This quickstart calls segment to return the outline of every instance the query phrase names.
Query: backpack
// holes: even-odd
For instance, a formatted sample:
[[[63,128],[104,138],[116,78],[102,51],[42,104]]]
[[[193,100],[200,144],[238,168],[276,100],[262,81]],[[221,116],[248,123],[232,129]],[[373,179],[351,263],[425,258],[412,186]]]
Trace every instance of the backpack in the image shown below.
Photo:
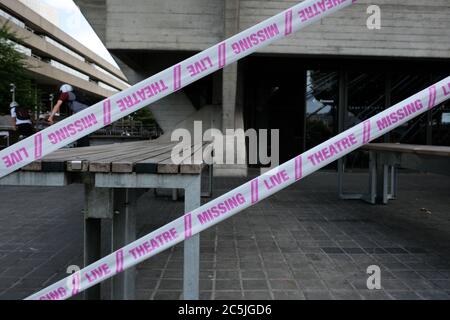
[[[31,117],[29,113],[29,110],[24,107],[20,106],[16,106],[18,107],[15,107],[15,111],[16,117],[17,119],[22,121],[31,120]]]
[[[83,110],[88,108],[89,106],[80,102],[76,100],[76,96],[73,92],[69,92],[69,98],[68,105],[71,110],[73,113],[77,113]]]

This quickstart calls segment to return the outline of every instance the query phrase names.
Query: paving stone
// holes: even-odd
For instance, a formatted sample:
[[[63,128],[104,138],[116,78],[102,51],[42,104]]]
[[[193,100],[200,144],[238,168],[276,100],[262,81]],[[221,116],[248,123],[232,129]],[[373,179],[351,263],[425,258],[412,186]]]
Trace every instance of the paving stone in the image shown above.
[[[215,283],[215,290],[220,291],[226,291],[237,290],[241,290],[241,286],[240,281],[236,280],[216,280]]]
[[[141,278],[141,276],[137,282],[136,280],[136,288],[139,290],[145,290],[150,291],[148,290],[153,290],[157,287],[158,281],[155,279],[145,278]]]
[[[0,300],[22,300],[26,298],[30,295],[30,291],[29,290],[15,289],[10,289],[4,292],[5,293],[0,294]]]
[[[343,251],[348,254],[363,254],[364,252],[365,251],[361,248],[355,247],[351,248],[342,248]]]
[[[362,296],[364,300],[392,300],[393,298],[385,292],[381,290],[369,290],[365,289],[367,290],[358,290],[358,293]]]
[[[156,300],[180,300],[182,296],[182,292],[180,291],[159,291],[154,295],[153,299]]]
[[[230,280],[238,280],[239,278],[239,271],[235,270],[216,270],[215,276],[217,280],[218,279],[223,280],[223,279]]]
[[[242,281],[244,290],[267,290],[268,288],[268,286],[267,281],[263,280],[244,280]]]
[[[164,290],[170,290],[182,288],[182,285],[183,281],[181,280],[168,280],[164,279],[160,281],[159,289]]]
[[[416,293],[412,291],[402,291],[386,290],[386,293],[392,297],[396,300],[422,300],[422,298]]]
[[[450,187],[450,181],[439,176],[404,173],[400,174],[399,199],[384,206],[370,206],[363,202],[338,200],[335,187],[336,173],[322,172],[308,178],[308,184],[299,183],[201,234],[201,299],[308,299],[450,299],[450,262],[449,257],[450,223],[448,219],[450,200],[446,192]],[[1,187],[0,192],[2,211],[0,218],[0,299],[12,299],[23,298],[63,277],[68,266],[82,263],[83,217],[81,213],[84,193],[81,186],[74,185],[66,188],[27,188],[27,202],[17,201],[22,189]],[[138,297],[145,299],[180,299],[182,290],[183,262],[183,245],[177,246],[139,265],[137,277]],[[176,202],[148,193],[141,198],[138,220],[138,233],[142,236],[179,217],[184,210],[183,201]],[[383,290],[367,290],[367,270],[370,265],[380,265]],[[248,180],[239,178],[216,178],[214,197],[224,193]],[[346,184],[355,189],[367,180],[366,173],[351,173],[346,176]],[[51,206],[42,206],[42,198],[53,193],[58,193]],[[424,207],[429,208],[434,214],[425,218],[419,211]],[[148,215],[149,206],[155,214]]]
[[[214,291],[200,291],[199,298],[201,300],[212,300],[213,292]]]
[[[317,290],[321,289],[323,290],[327,289],[327,287],[324,282],[320,280],[315,279],[313,280],[298,280],[297,283],[298,287],[302,290],[308,290],[312,289]]]
[[[303,291],[303,293],[305,296],[307,300],[333,300],[331,293],[329,291],[323,290],[317,291],[319,290],[314,290],[316,291]]]
[[[152,296],[153,292],[152,290],[147,290],[137,289],[136,292],[136,299],[139,300],[150,300],[151,296]]]
[[[257,280],[266,279],[266,275],[263,270],[241,270],[241,275],[242,279],[247,280]]]
[[[288,269],[266,269],[267,277],[272,280],[283,279],[293,279],[293,276],[292,272]]]
[[[450,280],[432,280],[431,283],[435,285],[438,288],[444,290],[449,290],[450,286]]]
[[[384,290],[407,290],[408,288],[404,283],[403,281],[395,279],[382,279],[381,281],[381,285]]]
[[[243,300],[244,298],[242,291],[216,291],[215,294],[214,299],[217,300]]]
[[[244,291],[244,296],[245,300],[272,300],[272,298],[269,291]]]
[[[305,300],[306,298],[303,292],[299,291],[275,291],[274,289],[273,293],[275,301],[276,300]]]
[[[416,293],[423,298],[427,300],[446,300],[450,299],[450,295],[445,291],[439,290],[420,290],[416,291]]]
[[[334,299],[339,300],[362,300],[363,297],[355,290],[332,290],[331,293]]]
[[[408,254],[408,251],[404,250],[406,249],[400,248],[384,248],[388,253],[395,254]]]
[[[285,291],[294,290],[298,290],[297,283],[293,280],[271,280],[270,283],[272,289],[275,290],[287,290]]]

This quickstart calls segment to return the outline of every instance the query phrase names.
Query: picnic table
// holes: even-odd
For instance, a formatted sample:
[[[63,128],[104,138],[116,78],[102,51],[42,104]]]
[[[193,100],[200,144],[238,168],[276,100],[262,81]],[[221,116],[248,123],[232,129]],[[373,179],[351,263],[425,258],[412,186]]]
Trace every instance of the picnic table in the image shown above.
[[[173,163],[171,155],[175,143],[166,143],[147,141],[79,148],[62,149],[28,165],[21,170],[0,180],[0,186],[36,186],[61,187],[76,183],[83,184],[85,191],[84,234],[84,261],[85,267],[101,258],[101,219],[110,219],[112,223],[112,252],[136,240],[136,212],[138,199],[149,189],[167,188],[175,190],[185,189],[185,212],[192,211],[200,206],[201,192],[201,175],[206,163],[202,160],[193,162],[190,159],[197,159],[198,153],[202,153],[208,145],[183,145],[185,158],[179,163]],[[199,299],[199,234],[184,242],[184,299]],[[135,299],[135,270],[132,268],[112,278],[111,299]],[[85,299],[101,299],[100,284],[86,291]],[[209,194],[212,187],[212,167],[209,165]]]
[[[398,173],[396,169],[400,168],[450,176],[450,147],[443,146],[421,145],[398,144],[392,143],[373,143],[362,147],[362,150],[368,151],[370,159],[369,164],[369,190],[368,194],[343,194],[340,189],[341,198],[348,199],[361,199],[373,204],[378,203],[387,204],[389,200],[397,198]]]

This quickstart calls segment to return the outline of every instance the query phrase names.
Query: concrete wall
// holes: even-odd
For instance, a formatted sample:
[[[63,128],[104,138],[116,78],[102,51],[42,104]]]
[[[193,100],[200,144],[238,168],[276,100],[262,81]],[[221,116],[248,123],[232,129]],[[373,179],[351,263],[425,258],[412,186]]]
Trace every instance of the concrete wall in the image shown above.
[[[8,26],[18,39],[17,42],[32,50],[33,53],[41,58],[46,58],[55,60],[89,76],[92,80],[101,81],[119,90],[123,90],[129,87],[95,68],[90,64],[80,60],[74,57],[68,53],[37,35],[27,29],[21,28],[13,23],[9,23]],[[9,21],[5,18],[0,16],[0,25],[3,25]]]
[[[107,39],[106,44],[108,49],[128,49],[195,50],[204,49],[210,45],[219,41],[223,36],[223,0],[133,0],[107,0]]]
[[[44,79],[46,83],[51,83],[56,85],[60,85],[62,83],[66,83],[71,85],[99,98],[103,98],[112,96],[113,92],[109,90],[103,88],[92,82],[86,81],[80,78],[54,67],[51,65],[33,57],[27,57],[26,62],[28,67],[27,71],[32,77],[40,80]]]
[[[450,58],[450,4],[450,0],[434,0],[430,1],[416,0],[359,0],[356,4],[326,18],[319,24],[315,24],[294,35],[288,39],[280,41],[262,50],[262,52],[275,53],[316,54],[339,55],[387,56],[410,57],[431,57]],[[281,0],[272,1],[260,0],[240,0],[240,15],[239,28],[243,30],[295,4],[297,1]],[[381,30],[369,30],[365,24],[369,15],[365,12],[369,5],[379,5],[381,9],[382,25]]]
[[[15,0],[2,0],[0,3],[0,7],[6,11],[11,13],[22,21],[28,26],[32,28],[35,32],[45,34],[50,36],[55,40],[83,57],[88,61],[93,62],[119,78],[126,81],[125,77],[121,70],[120,70],[104,59],[86,47],[80,42],[64,32],[59,28],[22,3]]]
[[[326,55],[347,55],[450,58],[450,19],[450,0],[435,0],[431,1],[415,0],[359,0],[358,3],[335,14],[291,37],[262,50],[267,53],[280,53]],[[111,49],[186,50],[201,50],[220,41],[226,34],[224,19],[227,0],[95,0],[94,4],[86,6],[84,11],[95,28],[101,34],[106,29],[107,47]],[[239,30],[243,30],[297,3],[292,0],[232,0],[238,7],[239,20],[237,24]],[[382,30],[367,30],[366,23],[368,15],[365,10],[371,4],[380,5],[382,12]],[[103,1],[107,4],[107,17],[104,16]],[[80,4],[88,0],[76,0]],[[107,21],[106,26],[102,25],[102,21]]]
[[[183,91],[179,91],[172,94],[163,99],[158,101],[151,105],[149,107],[158,123],[161,128],[164,132],[166,134],[179,127],[177,125],[182,122],[196,112],[196,110],[188,98]]]
[[[107,15],[106,4],[106,0],[75,0],[76,5],[77,4],[87,20],[88,20],[91,26],[97,34],[104,43],[106,39],[106,23]]]

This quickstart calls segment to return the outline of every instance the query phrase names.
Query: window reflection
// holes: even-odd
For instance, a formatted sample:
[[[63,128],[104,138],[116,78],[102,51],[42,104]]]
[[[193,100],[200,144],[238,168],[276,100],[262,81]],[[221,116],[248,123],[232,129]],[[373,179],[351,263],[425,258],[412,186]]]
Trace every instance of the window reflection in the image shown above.
[[[337,123],[338,89],[339,84],[338,79],[338,72],[307,71],[307,72],[306,109],[306,143],[307,149],[314,147],[330,138],[336,134],[338,130]]]

